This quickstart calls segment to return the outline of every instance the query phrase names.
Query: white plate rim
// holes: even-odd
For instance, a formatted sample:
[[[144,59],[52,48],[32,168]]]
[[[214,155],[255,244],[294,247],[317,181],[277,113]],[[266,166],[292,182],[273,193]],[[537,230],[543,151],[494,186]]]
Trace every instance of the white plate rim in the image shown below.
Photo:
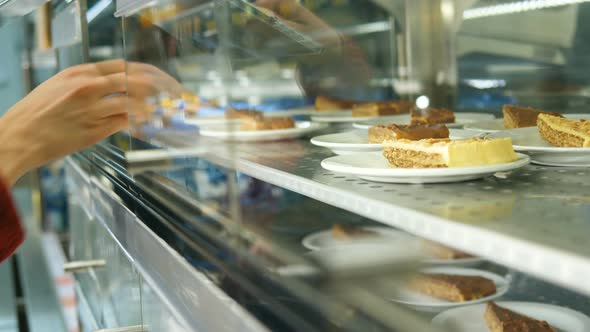
[[[380,116],[362,117],[344,116],[346,115],[338,116],[335,115],[331,117],[315,114],[311,116],[311,120],[316,122],[335,123],[349,123],[354,122],[352,123],[367,121],[377,119],[381,119],[394,121],[398,119],[396,117],[401,115],[405,115],[409,116],[409,113],[405,114],[387,115]]]
[[[223,114],[218,115],[204,116],[186,116],[184,121],[188,124],[207,126],[218,125],[228,123],[239,123],[241,119],[233,118],[228,118]],[[304,116],[314,115],[317,111],[312,108],[295,108],[293,109],[280,110],[265,112],[261,112],[267,117],[283,117]]]
[[[321,250],[327,248],[340,248],[353,247],[356,245],[365,245],[370,241],[364,242],[360,241],[347,244],[340,244],[332,247],[328,246],[322,247],[311,244],[315,239],[324,236],[326,236],[331,233],[331,229],[326,229],[320,230],[305,235],[301,241],[302,246],[307,249],[313,251]],[[428,258],[425,258],[420,261],[422,264],[429,265],[433,267],[440,266],[460,266],[470,264],[482,263],[485,259],[478,257],[474,257],[455,259],[441,259],[433,257]],[[389,238],[389,234],[394,238],[399,236],[408,237],[413,237],[413,235],[388,227],[375,225],[377,226],[360,226],[364,229],[378,230],[383,232],[383,239]],[[382,239],[378,239],[377,243]]]
[[[512,130],[503,127],[503,118],[498,118],[491,120],[481,121],[465,124],[464,129],[472,131],[480,132],[484,133],[494,133],[503,131]],[[570,113],[566,114],[562,114],[565,118],[579,119],[586,118],[590,119],[590,114],[582,113],[576,114],[578,113]],[[490,129],[478,128],[477,125],[483,123],[499,123],[502,128],[500,129]],[[534,128],[532,127],[526,127],[529,128]],[[519,129],[524,129],[523,127]]]
[[[442,308],[447,307],[467,306],[484,302],[487,302],[502,296],[510,289],[510,282],[509,278],[504,277],[492,272],[478,269],[458,267],[446,266],[444,267],[436,267],[421,269],[420,272],[425,273],[440,273],[461,275],[461,273],[469,273],[463,275],[480,276],[492,280],[496,285],[496,293],[482,298],[463,302],[451,302],[449,301],[441,303],[429,303],[409,301],[389,298],[391,301],[405,305],[416,307]]]
[[[453,259],[428,258],[423,260],[422,263],[429,265],[444,266],[462,265],[473,264],[481,263],[485,261],[485,259],[481,257],[472,257]]]
[[[503,119],[497,119],[499,118],[495,119],[482,121],[479,121],[471,123],[465,124],[464,127],[465,130],[468,130],[481,133],[493,133],[501,131],[506,130],[503,126]],[[486,129],[477,127],[477,126],[482,124],[483,123],[487,124],[490,123],[499,123],[502,127],[502,129]]]
[[[324,140],[329,137],[343,137],[347,135],[352,135],[358,133],[367,133],[364,131],[356,129],[354,130],[317,136],[312,138],[310,141],[313,144],[317,146],[324,147],[332,149],[344,149],[346,148],[359,150],[362,149],[368,149],[381,148],[383,144],[379,143],[348,143],[332,142]],[[458,131],[464,131],[461,129],[449,129],[451,139],[464,139],[477,136],[477,134],[469,135],[463,135]]]
[[[314,137],[310,140],[311,143],[317,146],[329,148],[335,148],[339,149],[346,148],[356,149],[367,148],[381,148],[383,144],[377,143],[351,143],[329,142],[324,139],[330,137],[337,137],[347,135],[351,135],[362,131],[358,131],[352,130],[354,131],[349,131],[337,133],[322,135]]]
[[[379,177],[432,177],[451,176],[474,175],[501,172],[516,169],[527,165],[530,161],[530,157],[524,154],[516,153],[518,159],[514,162],[499,164],[468,167],[436,168],[366,168],[354,166],[331,165],[333,160],[343,158],[351,158],[355,156],[361,159],[368,154],[379,154],[383,159],[382,152],[361,152],[352,154],[329,157],[321,161],[321,165],[324,169],[335,172],[360,176]]]
[[[529,127],[525,128],[510,129],[499,131],[491,134],[486,137],[491,138],[501,138],[508,137],[513,140],[513,148],[517,151],[529,151],[540,152],[563,153],[590,153],[590,148],[570,147],[556,147],[552,146],[550,147],[532,146],[515,144],[513,136],[509,133],[516,133],[521,132],[525,135],[524,133],[529,131],[533,134],[536,133],[539,135],[537,127]]]
[[[473,122],[486,120],[491,120],[495,118],[494,114],[489,113],[469,112],[455,112],[456,120],[454,123],[450,123],[444,124],[448,127],[460,127]],[[357,129],[367,130],[370,127],[376,125],[367,123],[367,122],[378,119],[387,117],[372,117],[363,121],[360,117],[353,123],[353,127]],[[465,116],[481,117],[483,119],[473,121],[465,119],[463,120],[457,119],[457,117],[462,117]],[[407,117],[404,119],[409,125],[410,119],[410,113],[401,115]],[[392,123],[396,123],[394,118]]]
[[[238,130],[233,131],[223,130],[218,130],[212,126],[208,127],[204,127],[199,130],[200,135],[205,136],[219,138],[262,138],[286,135],[303,134],[313,131],[325,128],[327,125],[308,121],[295,121],[296,128],[269,130],[246,131]],[[300,127],[306,124],[306,127]]]
[[[364,242],[360,241],[357,242],[353,240],[353,242],[348,244],[344,244],[336,246],[331,247],[329,246],[321,247],[313,245],[312,242],[317,238],[319,238],[331,233],[331,229],[325,229],[319,231],[313,232],[307,235],[302,239],[301,244],[307,249],[314,251],[321,250],[327,248],[334,248],[339,247],[344,248],[349,247],[353,247],[357,245],[363,245],[370,244],[371,241]],[[401,231],[394,229],[390,227],[380,226],[362,226],[359,228],[370,230],[374,230],[376,231],[385,238],[403,236],[409,236],[409,235]],[[380,240],[374,241],[379,242]]]
[[[542,307],[551,310],[559,311],[571,317],[575,317],[588,327],[590,327],[590,317],[576,310],[561,306],[550,304],[536,302],[522,301],[498,301],[497,304],[501,306],[522,305],[537,307]],[[485,306],[487,303],[479,303],[465,306],[461,306],[449,309],[439,313],[432,319],[431,324],[436,327],[443,327],[446,321],[450,318],[457,315],[457,313],[466,310],[470,307],[481,306]],[[526,311],[521,313],[527,315]],[[484,319],[482,315],[481,319]]]
[[[207,117],[185,117],[184,122],[188,124],[200,126],[208,126],[238,123],[241,121],[238,119],[230,119],[223,116],[209,116]]]

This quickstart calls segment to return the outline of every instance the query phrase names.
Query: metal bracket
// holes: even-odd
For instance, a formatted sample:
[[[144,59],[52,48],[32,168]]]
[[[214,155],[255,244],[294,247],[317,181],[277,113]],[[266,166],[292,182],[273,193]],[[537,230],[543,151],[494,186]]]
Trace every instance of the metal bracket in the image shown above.
[[[85,272],[90,269],[103,267],[106,265],[106,261],[101,259],[99,260],[77,261],[66,263],[63,265],[64,272],[74,273],[77,272]]]
[[[146,332],[148,331],[146,326],[142,325],[137,325],[133,326],[123,327],[117,328],[113,328],[96,330],[93,332]]]

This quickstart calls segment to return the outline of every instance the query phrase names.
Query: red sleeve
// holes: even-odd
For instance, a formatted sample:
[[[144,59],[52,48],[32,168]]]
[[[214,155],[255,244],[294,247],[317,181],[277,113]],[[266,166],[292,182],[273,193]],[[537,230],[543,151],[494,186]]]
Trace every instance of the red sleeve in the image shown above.
[[[19,220],[19,218],[13,203],[10,190],[0,178],[0,262],[4,261],[7,258],[14,253],[17,248],[24,240],[24,231]]]

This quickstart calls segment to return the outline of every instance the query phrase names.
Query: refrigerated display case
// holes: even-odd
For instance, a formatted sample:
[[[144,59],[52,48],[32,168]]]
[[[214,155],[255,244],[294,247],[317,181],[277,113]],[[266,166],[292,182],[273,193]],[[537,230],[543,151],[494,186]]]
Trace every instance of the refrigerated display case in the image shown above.
[[[399,100],[421,107],[451,107],[460,125],[501,116],[502,103],[528,105],[566,114],[588,112],[588,54],[583,42],[590,32],[585,27],[590,5],[582,1],[379,1],[375,0],[273,1],[137,1],[100,1],[78,6],[82,20],[79,46],[83,60],[125,57],[129,79],[157,86],[140,111],[130,110],[130,129],[66,160],[71,231],[68,268],[75,272],[82,321],[87,330],[120,329],[136,331],[487,331],[483,314],[489,299],[565,331],[590,331],[587,278],[590,274],[590,258],[586,244],[589,216],[587,152],[548,157],[527,149],[534,163],[517,168],[488,172],[488,176],[450,178],[444,174],[426,184],[424,173],[392,179],[365,173],[358,175],[326,169],[335,153],[351,152],[343,140],[329,149],[311,143],[309,139],[326,134],[353,132],[366,138],[366,119],[355,118],[349,109],[354,103]],[[418,272],[482,276],[495,282],[494,294],[460,304],[421,296],[408,290],[408,281]],[[241,128],[248,121],[226,118],[227,109],[258,111],[257,115],[296,128],[258,131]],[[433,246],[429,240],[464,253],[458,259],[434,257],[423,248]],[[384,163],[378,151],[348,156],[348,163]],[[334,105],[349,105],[342,110],[315,110],[318,98]],[[489,132],[452,129],[452,134],[485,137]],[[60,69],[77,63],[70,58],[59,56]]]

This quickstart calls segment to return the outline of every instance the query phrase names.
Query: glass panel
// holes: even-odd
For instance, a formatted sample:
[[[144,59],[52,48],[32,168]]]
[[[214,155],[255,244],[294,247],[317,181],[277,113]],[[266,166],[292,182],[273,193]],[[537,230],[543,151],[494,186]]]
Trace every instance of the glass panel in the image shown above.
[[[588,48],[586,23],[590,5],[584,1],[312,0],[265,0],[179,1],[130,2],[115,14],[114,2],[100,9],[100,1],[89,5],[89,53],[92,59],[126,58],[131,128],[82,153],[79,162],[92,164],[92,175],[112,185],[108,188],[146,225],[208,281],[207,286],[221,290],[231,298],[222,323],[200,304],[196,290],[183,288],[182,282],[167,291],[195,298],[181,308],[196,308],[190,315],[177,311],[189,326],[224,324],[234,327],[241,309],[274,331],[428,331],[434,316],[443,311],[461,324],[469,317],[485,330],[485,302],[493,299],[516,310],[508,301],[536,302],[522,312],[567,331],[567,326],[547,315],[537,315],[539,308],[561,313],[567,306],[587,315],[590,290],[582,278],[589,273],[590,251],[583,245],[588,221],[586,152],[562,150],[551,159],[517,144],[517,132],[531,132],[544,146],[533,115],[531,127],[504,133],[503,104],[514,104],[567,114],[588,112]],[[432,149],[427,140],[404,156],[402,152],[421,143],[396,140],[409,129],[403,125],[444,122],[453,140],[471,139],[475,147],[490,141],[478,139],[511,136],[514,149],[527,153],[536,165],[526,165],[529,157],[519,154],[517,164],[481,162],[492,170],[473,176],[471,167],[453,176],[452,152],[446,139]],[[420,293],[440,291],[445,298],[455,289],[415,275],[420,272],[434,274],[483,276],[474,299],[454,298],[443,303]],[[167,295],[145,290],[144,324],[166,329],[150,304],[167,299]],[[110,274],[138,278],[129,267],[115,265]],[[101,242],[96,249],[117,258],[108,245]],[[476,147],[463,159],[467,162],[479,159]],[[173,262],[153,262],[152,268],[170,268]],[[127,288],[126,295],[135,300],[135,288]],[[126,241],[133,244],[133,234],[125,233]],[[395,124],[391,129],[372,126]],[[385,129],[386,141],[377,134]]]

